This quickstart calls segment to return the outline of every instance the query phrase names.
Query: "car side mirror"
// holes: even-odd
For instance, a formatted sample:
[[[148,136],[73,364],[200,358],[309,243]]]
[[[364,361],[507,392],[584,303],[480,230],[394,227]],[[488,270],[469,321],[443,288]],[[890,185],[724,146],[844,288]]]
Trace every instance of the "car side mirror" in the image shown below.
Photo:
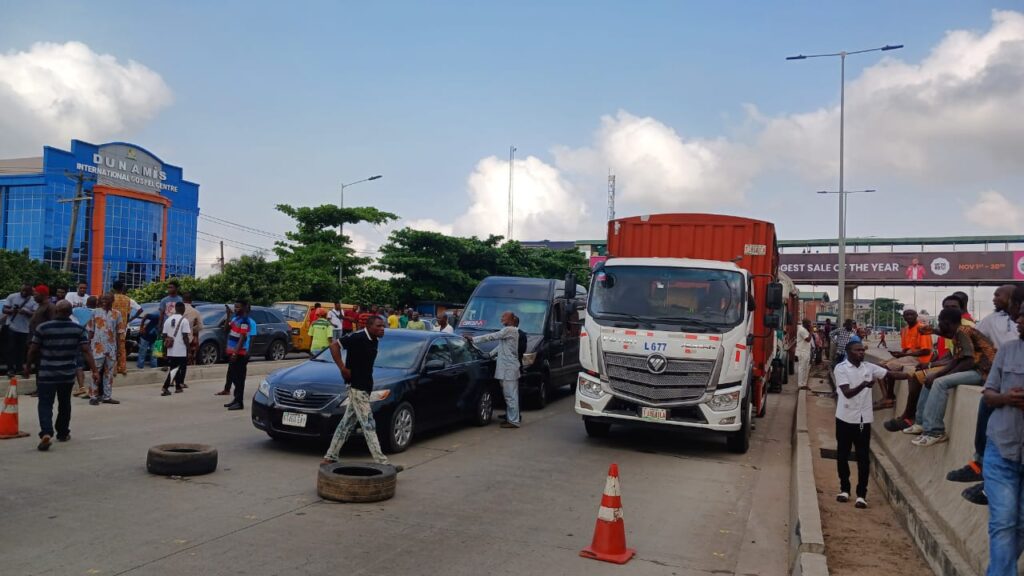
[[[447,366],[443,360],[435,359],[431,359],[426,362],[424,366],[424,372],[434,372],[442,370]]]

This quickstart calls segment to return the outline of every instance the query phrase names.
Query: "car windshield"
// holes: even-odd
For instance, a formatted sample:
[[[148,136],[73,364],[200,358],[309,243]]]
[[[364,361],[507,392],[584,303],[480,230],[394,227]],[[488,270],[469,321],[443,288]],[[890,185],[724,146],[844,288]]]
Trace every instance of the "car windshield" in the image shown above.
[[[378,342],[378,353],[374,365],[380,368],[409,369],[414,367],[427,340],[420,338],[409,338],[386,333]],[[333,362],[329,349],[325,349],[312,360],[320,362]],[[343,350],[343,359],[347,357],[347,351]]]
[[[459,322],[459,328],[471,328],[477,330],[499,330],[503,327],[500,321],[502,314],[507,311],[513,312],[520,320],[520,329],[529,334],[542,334],[544,330],[544,324],[548,307],[548,302],[541,300],[532,300],[496,297],[474,297],[468,304]]]
[[[711,269],[634,266],[607,266],[595,272],[589,300],[589,312],[594,318],[630,320],[674,324],[712,325],[724,328],[735,326],[742,320],[745,301],[743,275],[737,272]]]

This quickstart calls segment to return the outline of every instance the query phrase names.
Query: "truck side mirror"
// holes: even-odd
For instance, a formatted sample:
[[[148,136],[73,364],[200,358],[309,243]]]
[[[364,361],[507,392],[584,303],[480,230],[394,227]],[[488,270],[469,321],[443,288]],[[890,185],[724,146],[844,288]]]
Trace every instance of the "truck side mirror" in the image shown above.
[[[783,307],[783,285],[778,282],[772,282],[767,285],[766,290],[766,307],[769,309],[776,310]]]
[[[564,295],[565,300],[570,301],[574,300],[576,296],[577,286],[575,275],[571,272],[565,276]]]
[[[781,327],[781,317],[778,313],[770,312],[765,314],[764,319],[764,324],[766,328],[777,329]]]

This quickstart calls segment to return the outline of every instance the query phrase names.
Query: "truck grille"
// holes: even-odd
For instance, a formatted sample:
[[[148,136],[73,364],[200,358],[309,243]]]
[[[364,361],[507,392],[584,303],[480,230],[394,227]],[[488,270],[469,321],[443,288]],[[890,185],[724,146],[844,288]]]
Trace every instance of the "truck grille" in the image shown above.
[[[648,370],[646,357],[607,353],[605,357],[605,364],[611,389],[632,398],[654,404],[680,402],[697,400],[704,394],[710,382],[715,366],[715,361],[702,361],[669,359],[665,372],[658,374],[653,374]]]
[[[292,395],[292,391],[287,390],[275,389],[274,392],[275,400],[277,404],[284,407],[311,410],[320,410],[324,408],[339,397],[339,394],[316,393],[308,392],[302,400],[296,398]]]

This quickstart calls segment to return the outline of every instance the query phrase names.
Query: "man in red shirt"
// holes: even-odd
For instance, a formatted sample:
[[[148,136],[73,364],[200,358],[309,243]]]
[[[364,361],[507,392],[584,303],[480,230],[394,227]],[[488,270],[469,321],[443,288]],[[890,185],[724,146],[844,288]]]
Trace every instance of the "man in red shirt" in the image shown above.
[[[345,335],[352,333],[355,330],[359,320],[360,306],[356,304],[352,309],[346,309],[343,313],[343,331]]]

